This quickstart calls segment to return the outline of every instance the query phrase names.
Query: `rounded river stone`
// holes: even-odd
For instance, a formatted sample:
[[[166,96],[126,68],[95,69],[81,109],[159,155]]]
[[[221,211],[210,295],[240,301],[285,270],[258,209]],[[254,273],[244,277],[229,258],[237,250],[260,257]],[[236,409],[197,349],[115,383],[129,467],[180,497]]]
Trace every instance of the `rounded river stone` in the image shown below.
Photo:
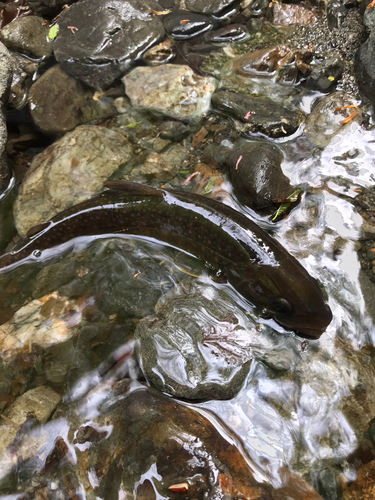
[[[254,324],[236,306],[234,300],[228,295],[209,286],[194,289],[185,285],[177,287],[160,299],[156,307],[156,315],[140,322],[134,335],[140,342],[140,354],[143,373],[148,380],[161,391],[175,396],[190,399],[230,399],[238,392],[248,373],[252,355],[249,343],[255,332]]]
[[[81,0],[64,11],[58,20],[59,31],[54,43],[54,55],[65,71],[80,79],[90,86],[97,88],[103,88],[108,86],[117,78],[123,75],[131,66],[135,60],[140,58],[145,51],[161,39],[164,35],[164,27],[158,16],[151,14],[150,8],[160,12],[160,6],[152,0],[141,2],[137,0]]]

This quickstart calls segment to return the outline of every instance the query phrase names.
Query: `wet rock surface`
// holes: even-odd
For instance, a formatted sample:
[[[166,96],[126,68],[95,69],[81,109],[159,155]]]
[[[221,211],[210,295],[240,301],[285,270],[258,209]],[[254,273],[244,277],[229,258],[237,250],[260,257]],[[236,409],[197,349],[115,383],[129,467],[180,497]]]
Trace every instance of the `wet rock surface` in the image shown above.
[[[38,223],[49,219],[59,212],[100,192],[103,188],[103,183],[119,168],[120,164],[125,163],[131,158],[132,149],[124,137],[118,133],[101,127],[89,126],[81,126],[58,141],[36,157],[20,189],[14,210],[17,228],[20,235],[25,235],[30,228]],[[84,177],[86,181],[82,182]]]
[[[321,147],[326,146],[329,142],[349,121],[347,120],[353,112],[354,114],[353,120],[360,124],[362,120],[362,112],[357,110],[356,101],[351,95],[339,91],[331,94],[317,102],[314,106],[311,113],[306,120],[305,132],[308,137],[311,137],[315,144]]]
[[[92,95],[83,85],[80,81],[69,75],[63,71],[60,65],[55,65],[44,73],[31,87],[29,93],[29,105],[30,113],[35,124],[41,131],[47,134],[52,134],[63,133],[73,129],[80,124],[83,114],[82,109],[85,103]]]
[[[30,57],[34,59],[48,58],[52,53],[52,46],[51,42],[48,38],[48,33],[49,27],[43,24],[43,18],[35,16],[28,16],[17,19],[9,24],[0,31],[0,41],[9,49],[19,53]]]
[[[117,78],[121,77],[143,53],[164,36],[164,28],[157,16],[151,16],[149,9],[160,10],[160,6],[151,0],[141,3],[135,0],[82,0],[73,5],[62,14],[58,21],[59,33],[53,45],[53,49],[55,57],[65,71],[92,87],[99,88],[107,87]],[[75,26],[74,34],[68,27]],[[90,24],[86,21],[90,17]]]
[[[38,63],[18,54],[11,54],[11,60],[13,72],[12,79],[11,88],[9,96],[8,105],[12,108],[20,108],[26,105],[27,99],[28,91],[32,84],[33,75],[38,71]]]
[[[212,103],[215,108],[235,118],[240,122],[239,129],[244,132],[257,133],[261,133],[272,138],[283,137],[294,133],[303,121],[304,117],[303,113],[298,110],[292,111],[279,105],[273,101],[267,98],[251,98],[242,94],[226,91],[218,91],[212,97]]]
[[[210,15],[213,14],[219,15],[222,10],[232,7],[236,4],[236,0],[215,0],[207,2],[204,0],[186,0],[185,4],[188,9],[193,12],[197,12]]]
[[[274,145],[261,142],[250,143],[244,141],[235,143],[233,148],[226,158],[225,162],[228,169],[230,179],[236,194],[243,203],[256,209],[260,209],[268,207],[275,207],[274,200],[284,200],[292,193],[293,189],[288,179],[283,173],[281,166],[283,156],[280,150]]]
[[[246,320],[246,316],[232,313],[233,305],[228,297],[208,288],[196,289],[187,283],[165,295],[155,307],[156,315],[141,322],[136,329],[135,336],[140,342],[140,353],[143,372],[148,381],[164,393],[188,399],[229,399],[234,396],[241,386],[248,372],[251,359],[250,340],[255,333],[255,325]],[[190,318],[186,311],[195,309],[195,318]]]
[[[177,119],[189,121],[199,121],[203,115],[209,111],[211,96],[217,86],[215,78],[198,76],[187,66],[167,65],[152,68],[138,67],[123,78],[126,93],[130,99],[134,108],[152,111]]]
[[[186,40],[203,34],[215,28],[217,24],[213,18],[200,14],[190,13],[185,11],[173,12],[173,16],[167,16],[164,22],[164,26],[167,33],[177,40]]]

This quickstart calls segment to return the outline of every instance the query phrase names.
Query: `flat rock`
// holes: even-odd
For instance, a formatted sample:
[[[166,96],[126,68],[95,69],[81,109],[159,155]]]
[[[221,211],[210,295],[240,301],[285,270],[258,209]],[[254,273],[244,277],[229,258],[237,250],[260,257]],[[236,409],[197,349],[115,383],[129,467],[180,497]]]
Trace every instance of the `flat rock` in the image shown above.
[[[204,34],[217,26],[216,21],[210,17],[202,14],[190,13],[184,10],[182,11],[173,12],[173,14],[167,16],[163,19],[165,30],[174,38],[178,40],[185,40]]]
[[[55,344],[65,342],[74,336],[77,332],[82,316],[78,305],[55,292],[53,293],[32,301],[28,304],[24,306],[15,313],[11,320],[0,326],[0,351],[3,359],[11,357],[20,352],[24,351],[28,352],[30,345],[36,345],[42,348],[46,348]]]
[[[319,20],[314,13],[310,10],[299,5],[291,4],[277,3],[273,2],[272,6],[273,14],[273,24],[284,26],[297,25],[310,25],[315,23]]]
[[[52,44],[48,37],[49,25],[43,25],[44,18],[34,16],[26,16],[24,17],[20,17],[4,27],[0,32],[0,40],[8,49],[36,59],[47,58],[52,54]]]
[[[135,0],[81,0],[65,11],[58,20],[59,31],[53,45],[54,55],[65,71],[92,87],[99,88],[107,87],[117,78],[122,76],[143,53],[162,38],[164,34],[164,27],[159,18],[150,13],[150,8],[159,11],[163,9],[153,0],[142,2]],[[68,26],[74,26],[76,30],[71,30]]]
[[[48,419],[60,401],[61,396],[48,386],[40,386],[30,390],[21,396],[8,408],[3,412],[4,416],[15,424],[15,426],[6,421],[0,423],[0,431],[1,435],[0,442],[0,455],[4,452],[7,446],[11,444],[17,433],[17,425],[20,426],[26,422],[29,414],[34,416],[41,423],[45,423]]]
[[[66,73],[59,65],[55,65],[46,71],[31,87],[29,93],[29,107],[30,113],[35,124],[41,131],[47,134],[51,134],[64,133],[75,128],[80,123],[82,115],[82,108],[86,100],[91,97],[92,93],[87,90],[80,81]]]
[[[299,110],[292,111],[265,97],[251,97],[227,91],[219,91],[212,95],[212,103],[214,107],[238,120],[238,129],[243,132],[260,133],[272,138],[283,137],[294,133],[304,120],[304,114]]]
[[[119,133],[102,127],[83,125],[68,133],[41,153],[35,157],[27,174],[22,183],[14,208],[15,221],[19,234],[24,236],[30,228],[39,223],[48,220],[55,215],[65,209],[97,194],[102,190],[104,181],[108,179],[118,168],[122,164],[127,162],[131,157],[132,149],[124,136]]]
[[[199,121],[204,114],[208,112],[210,108],[211,96],[215,89],[217,81],[211,77],[198,77],[188,66],[167,64],[162,66],[152,67],[139,67],[133,70],[123,78],[126,93],[130,99],[134,108],[147,110],[173,118],[185,121]]]

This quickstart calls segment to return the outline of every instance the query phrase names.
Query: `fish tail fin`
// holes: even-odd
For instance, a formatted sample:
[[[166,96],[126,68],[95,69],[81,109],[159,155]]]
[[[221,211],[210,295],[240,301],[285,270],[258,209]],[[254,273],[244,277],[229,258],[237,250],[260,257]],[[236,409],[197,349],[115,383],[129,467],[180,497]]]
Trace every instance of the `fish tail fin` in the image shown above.
[[[108,181],[104,182],[104,186],[111,189],[124,192],[129,195],[140,196],[162,196],[163,192],[161,189],[152,187],[144,184],[135,182],[127,181],[114,180],[112,181]]]

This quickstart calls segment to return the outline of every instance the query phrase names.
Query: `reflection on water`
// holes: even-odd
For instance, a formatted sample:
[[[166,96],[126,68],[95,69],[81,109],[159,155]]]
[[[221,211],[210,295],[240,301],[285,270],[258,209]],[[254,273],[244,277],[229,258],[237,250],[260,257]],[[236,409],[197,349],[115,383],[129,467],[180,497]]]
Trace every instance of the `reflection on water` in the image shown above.
[[[0,334],[14,340],[1,361],[1,409],[14,398],[44,384],[63,397],[53,408],[53,418],[40,426],[34,415],[4,411],[1,435],[12,431],[13,444],[0,438],[0,490],[3,498],[124,498],[133,497],[168,498],[170,485],[190,483],[190,494],[204,495],[211,487],[228,495],[249,497],[251,488],[271,494],[285,485],[285,466],[310,481],[313,473],[337,464],[348,479],[353,479],[353,468],[347,460],[363,440],[363,430],[375,414],[373,347],[375,330],[362,293],[356,243],[361,236],[362,219],[349,199],[356,196],[355,188],[374,185],[375,136],[354,123],[343,129],[322,152],[304,158],[300,138],[281,143],[286,158],[283,167],[293,184],[310,184],[299,205],[289,216],[272,227],[274,235],[325,288],[334,319],[319,341],[305,341],[268,319],[262,318],[230,285],[214,281],[202,263],[176,250],[142,240],[115,238],[77,241],[74,249],[43,264],[27,264],[1,276],[3,313]],[[58,321],[62,344],[57,346],[49,340],[34,341],[30,336],[31,322],[37,333]],[[233,379],[244,362],[246,369],[227,393],[220,392],[214,384],[222,386]],[[181,404],[144,388],[152,383],[165,393],[181,397]],[[250,478],[245,491],[240,488],[242,474]],[[243,459],[237,470],[232,461]],[[15,321],[13,313],[24,308]],[[69,310],[59,309],[62,300]],[[164,436],[163,424],[171,435]]]

